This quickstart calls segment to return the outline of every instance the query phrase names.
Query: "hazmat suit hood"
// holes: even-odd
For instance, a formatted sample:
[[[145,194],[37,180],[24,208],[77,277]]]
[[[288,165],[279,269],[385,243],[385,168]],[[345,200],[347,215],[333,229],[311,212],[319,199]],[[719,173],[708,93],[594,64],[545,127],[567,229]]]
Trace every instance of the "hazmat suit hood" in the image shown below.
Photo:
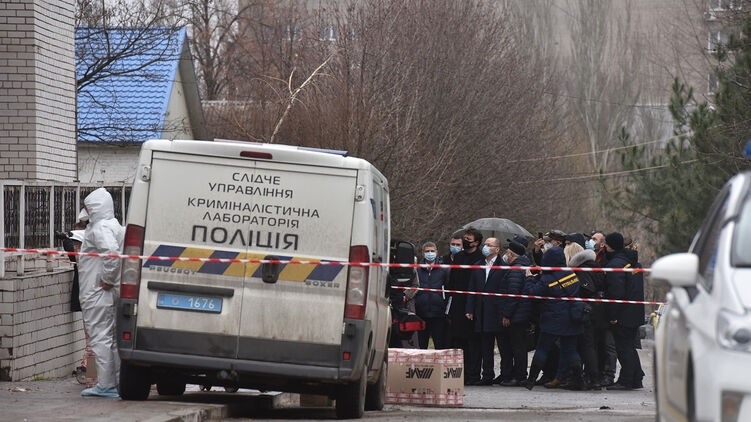
[[[114,219],[114,207],[112,197],[106,189],[102,188],[98,188],[89,194],[84,200],[84,205],[88,215],[90,223],[94,223],[109,219]]]

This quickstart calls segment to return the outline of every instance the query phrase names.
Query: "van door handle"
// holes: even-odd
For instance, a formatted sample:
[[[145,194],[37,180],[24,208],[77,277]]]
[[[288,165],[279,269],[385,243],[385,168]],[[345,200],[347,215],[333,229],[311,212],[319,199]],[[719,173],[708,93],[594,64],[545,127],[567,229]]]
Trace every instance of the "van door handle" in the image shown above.
[[[261,266],[261,274],[262,280],[266,283],[273,284],[277,282],[279,274],[281,270],[281,265],[278,263],[263,263]],[[278,261],[279,257],[272,255],[268,255],[264,257],[264,260],[274,260]]]

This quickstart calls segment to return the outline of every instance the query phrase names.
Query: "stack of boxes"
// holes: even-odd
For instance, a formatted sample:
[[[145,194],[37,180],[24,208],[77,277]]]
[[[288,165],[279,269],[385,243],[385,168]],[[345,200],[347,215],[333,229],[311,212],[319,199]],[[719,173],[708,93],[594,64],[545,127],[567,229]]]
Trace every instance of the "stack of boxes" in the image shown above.
[[[389,349],[389,363],[387,383],[386,403],[397,404],[411,404],[454,407],[463,405],[463,353],[461,349],[428,350],[418,349]]]

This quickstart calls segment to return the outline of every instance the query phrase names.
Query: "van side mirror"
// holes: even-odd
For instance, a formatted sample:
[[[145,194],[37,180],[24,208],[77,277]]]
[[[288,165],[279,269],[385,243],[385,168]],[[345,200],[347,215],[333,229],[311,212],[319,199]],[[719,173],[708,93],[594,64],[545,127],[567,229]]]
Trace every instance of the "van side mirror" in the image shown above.
[[[261,276],[262,280],[266,283],[273,284],[277,282],[279,274],[281,270],[281,265],[278,263],[263,263],[261,266]],[[264,260],[279,260],[279,257],[272,255],[268,255],[264,257]]]

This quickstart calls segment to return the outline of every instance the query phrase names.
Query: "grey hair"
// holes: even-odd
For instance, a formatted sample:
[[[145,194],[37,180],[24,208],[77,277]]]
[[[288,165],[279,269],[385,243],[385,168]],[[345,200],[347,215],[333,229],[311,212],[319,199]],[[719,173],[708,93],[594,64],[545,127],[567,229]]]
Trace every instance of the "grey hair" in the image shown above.
[[[433,242],[432,241],[428,241],[423,244],[421,249],[423,250],[427,247],[429,247],[436,248],[437,250],[437,245]]]

